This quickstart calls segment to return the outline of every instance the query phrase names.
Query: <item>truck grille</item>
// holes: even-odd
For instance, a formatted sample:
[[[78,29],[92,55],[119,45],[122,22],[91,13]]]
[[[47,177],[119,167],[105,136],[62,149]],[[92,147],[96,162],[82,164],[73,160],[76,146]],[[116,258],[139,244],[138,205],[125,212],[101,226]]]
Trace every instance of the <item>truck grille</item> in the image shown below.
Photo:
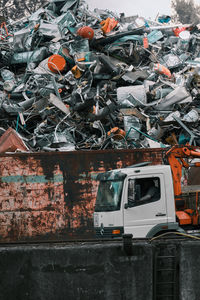
[[[108,238],[108,239],[117,237],[121,237],[124,232],[124,231],[123,227],[102,227],[104,228],[98,227],[100,228],[95,228],[96,233],[96,237],[101,239],[104,238]],[[120,234],[112,234],[113,230],[120,230]]]

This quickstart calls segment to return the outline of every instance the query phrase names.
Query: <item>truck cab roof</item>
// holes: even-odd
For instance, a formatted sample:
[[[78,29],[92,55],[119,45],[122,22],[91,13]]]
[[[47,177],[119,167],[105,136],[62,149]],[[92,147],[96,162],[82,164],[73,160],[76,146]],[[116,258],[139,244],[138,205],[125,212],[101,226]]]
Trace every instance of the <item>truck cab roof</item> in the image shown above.
[[[143,174],[147,175],[159,173],[165,173],[169,174],[169,171],[171,171],[171,169],[169,165],[154,165],[152,166],[130,167],[119,169],[117,169],[113,170],[98,174],[97,176],[97,180],[103,181],[110,180],[121,180],[128,176],[134,175],[138,175]]]

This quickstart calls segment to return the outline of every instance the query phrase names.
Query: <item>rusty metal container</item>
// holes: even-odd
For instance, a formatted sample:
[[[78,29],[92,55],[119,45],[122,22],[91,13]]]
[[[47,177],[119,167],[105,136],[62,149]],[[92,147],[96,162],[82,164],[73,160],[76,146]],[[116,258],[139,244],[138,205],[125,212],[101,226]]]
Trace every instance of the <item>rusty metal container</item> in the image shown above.
[[[137,163],[145,161],[150,161],[154,164],[158,164],[162,162],[162,156],[166,150],[162,149],[140,149],[138,150],[114,150],[65,152],[41,153],[20,153],[0,155],[0,242],[5,242],[47,240],[63,240],[89,238],[94,237],[93,226],[93,216],[94,206],[98,183],[93,179],[95,174],[117,168],[125,167]]]

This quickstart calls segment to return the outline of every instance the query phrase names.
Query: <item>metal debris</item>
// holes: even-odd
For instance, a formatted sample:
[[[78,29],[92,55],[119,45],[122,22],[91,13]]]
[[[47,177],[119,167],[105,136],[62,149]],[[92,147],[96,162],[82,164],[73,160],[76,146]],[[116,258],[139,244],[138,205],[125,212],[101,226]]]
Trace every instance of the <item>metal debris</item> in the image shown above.
[[[0,108],[1,112],[0,129],[0,152],[21,150],[22,151],[62,151],[134,148],[157,147],[165,147],[178,143],[200,145],[199,125],[200,101],[200,27],[189,24],[173,24],[169,16],[160,16],[157,23],[143,18],[119,17],[111,11],[97,9],[93,12],[90,11],[85,1],[70,0],[62,1],[52,0],[30,16],[14,22],[4,19],[0,37]],[[10,138],[10,146],[7,142],[11,132],[14,140]]]

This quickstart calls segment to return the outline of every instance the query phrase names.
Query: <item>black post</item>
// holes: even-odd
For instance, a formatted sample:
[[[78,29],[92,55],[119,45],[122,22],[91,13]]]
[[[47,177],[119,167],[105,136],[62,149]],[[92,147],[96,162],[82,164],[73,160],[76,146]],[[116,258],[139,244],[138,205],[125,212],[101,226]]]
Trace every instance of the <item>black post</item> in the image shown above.
[[[132,241],[133,235],[131,234],[123,234],[123,249],[125,253],[129,256],[133,255],[132,254]]]

